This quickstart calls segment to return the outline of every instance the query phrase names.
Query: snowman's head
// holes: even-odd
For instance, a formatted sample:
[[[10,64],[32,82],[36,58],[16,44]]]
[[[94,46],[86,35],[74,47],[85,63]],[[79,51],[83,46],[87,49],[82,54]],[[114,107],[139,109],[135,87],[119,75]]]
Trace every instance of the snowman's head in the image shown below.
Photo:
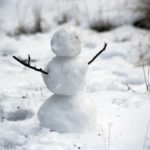
[[[76,32],[75,32],[73,28],[67,28],[69,29],[64,28],[66,29],[61,29],[54,34],[51,41],[51,46],[52,50],[57,56],[74,57],[80,54],[81,50],[81,43],[79,37]]]

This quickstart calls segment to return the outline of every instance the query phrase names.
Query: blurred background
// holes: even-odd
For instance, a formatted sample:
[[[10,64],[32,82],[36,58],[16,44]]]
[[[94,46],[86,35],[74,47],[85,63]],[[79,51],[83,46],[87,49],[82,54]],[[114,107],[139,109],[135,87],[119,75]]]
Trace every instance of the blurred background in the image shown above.
[[[45,32],[50,30],[55,27],[63,24],[67,24],[89,28],[98,32],[102,32],[110,30],[119,26],[130,24],[140,28],[149,29],[150,25],[149,21],[150,19],[149,15],[150,11],[150,1],[148,0],[92,0],[94,1],[86,0],[43,0],[45,1],[39,0],[0,0],[0,17],[1,27],[0,25],[1,32],[5,32],[7,35],[14,36],[24,34],[34,34],[38,32]]]
[[[50,40],[52,35],[58,28],[66,26],[75,26],[81,38],[82,44],[82,55],[88,60],[102,47],[104,42],[107,42],[109,46],[106,53],[101,58],[111,64],[109,61],[111,59],[114,66],[120,64],[121,61],[127,62],[134,67],[141,67],[144,65],[147,78],[149,81],[150,49],[150,1],[148,0],[77,0],[0,0],[0,60],[2,65],[1,68],[2,69],[1,74],[5,74],[11,71],[11,73],[18,71],[27,71],[27,69],[16,62],[12,58],[13,54],[26,60],[29,53],[31,56],[33,65],[44,66],[54,55],[50,50]],[[15,85],[15,82],[11,84],[12,78],[9,77],[9,86]],[[144,76],[142,71],[142,79],[135,77],[138,80],[144,80]],[[116,65],[113,59],[117,57]],[[125,79],[130,82],[129,76]],[[122,68],[118,66],[116,70]],[[37,79],[36,82],[39,81],[42,79]],[[16,74],[13,78],[17,78]],[[20,83],[21,85],[22,79],[21,78]],[[130,84],[134,83],[132,80]],[[3,81],[5,86],[6,82]]]
[[[45,1],[39,0],[0,0],[0,17],[1,27],[0,25],[1,32],[5,32],[8,35],[12,36],[24,34],[34,34],[38,32],[45,32],[50,30],[57,26],[59,26],[63,24],[67,24],[89,28],[98,32],[102,32],[110,30],[119,26],[125,25],[129,24],[140,28],[149,29],[150,27],[149,19],[150,7],[150,1],[148,0],[93,0],[92,2],[89,0],[43,0]]]
[[[150,29],[150,1],[148,0],[91,0],[43,0],[45,1],[39,0],[0,0],[0,34],[6,35],[13,38],[16,38],[22,35],[34,35],[40,33],[50,32],[58,26],[69,25],[80,27],[86,29],[92,30],[98,33],[108,32],[122,26],[126,26],[129,25],[134,27],[143,29],[148,30]]]

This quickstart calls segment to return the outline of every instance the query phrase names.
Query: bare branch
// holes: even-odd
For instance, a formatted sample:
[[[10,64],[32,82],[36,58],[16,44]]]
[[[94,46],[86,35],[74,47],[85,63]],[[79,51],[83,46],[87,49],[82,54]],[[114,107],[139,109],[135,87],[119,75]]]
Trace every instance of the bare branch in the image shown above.
[[[30,67],[30,59],[31,61],[30,55],[28,55],[28,64]]]
[[[148,68],[148,89],[150,93],[150,65]]]
[[[13,56],[13,58],[23,65],[36,71],[38,71],[45,74],[47,74],[49,73],[43,70],[41,69],[43,68],[38,69],[40,68],[36,68],[36,65],[35,67],[30,65],[30,61],[31,59],[30,55],[28,55],[28,59],[27,63],[22,60],[21,60],[15,56]]]
[[[140,40],[140,46],[139,44],[140,48],[140,56],[142,64],[143,71],[144,77],[145,82],[146,90],[149,91],[149,87],[147,78],[146,73],[144,61],[143,53],[142,48],[142,44]]]
[[[98,52],[88,63],[89,66],[102,52],[106,50],[107,44],[108,43],[104,43],[104,45],[103,49]]]

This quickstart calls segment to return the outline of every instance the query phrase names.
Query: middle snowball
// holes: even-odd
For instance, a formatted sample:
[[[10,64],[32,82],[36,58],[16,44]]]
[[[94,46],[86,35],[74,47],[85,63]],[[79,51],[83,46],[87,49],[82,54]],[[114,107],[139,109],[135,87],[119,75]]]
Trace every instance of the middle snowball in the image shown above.
[[[43,74],[43,78],[46,85],[49,90],[58,95],[73,95],[80,91],[83,88],[85,80],[85,74],[88,68],[88,64],[83,59],[79,57],[73,58],[56,56],[49,62],[45,69],[48,73],[48,75]]]

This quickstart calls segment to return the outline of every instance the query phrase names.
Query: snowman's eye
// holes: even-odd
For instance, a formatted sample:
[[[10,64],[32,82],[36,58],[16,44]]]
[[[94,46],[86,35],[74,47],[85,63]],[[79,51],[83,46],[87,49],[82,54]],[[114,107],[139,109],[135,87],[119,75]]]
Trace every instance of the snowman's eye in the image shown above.
[[[79,37],[75,36],[76,39]]]

